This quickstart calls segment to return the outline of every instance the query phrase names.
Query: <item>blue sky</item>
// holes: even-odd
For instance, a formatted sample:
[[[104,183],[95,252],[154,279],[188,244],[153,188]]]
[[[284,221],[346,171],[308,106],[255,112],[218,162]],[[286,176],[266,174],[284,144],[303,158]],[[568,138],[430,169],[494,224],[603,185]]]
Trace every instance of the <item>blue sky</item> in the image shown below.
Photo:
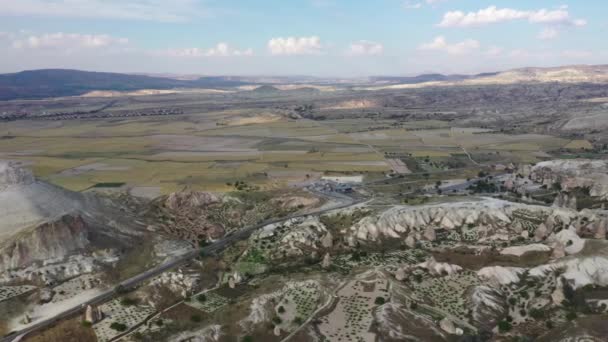
[[[571,2],[544,0],[477,1],[469,0],[378,0],[374,1],[336,0],[274,0],[268,1],[198,0],[0,0],[0,45],[5,53],[0,60],[0,73],[39,68],[74,68],[99,71],[242,75],[301,75],[332,76],[409,75],[430,72],[455,73],[473,73],[527,66],[549,66],[571,64],[603,64],[608,59],[608,46],[604,36],[608,29],[608,1],[590,0]]]

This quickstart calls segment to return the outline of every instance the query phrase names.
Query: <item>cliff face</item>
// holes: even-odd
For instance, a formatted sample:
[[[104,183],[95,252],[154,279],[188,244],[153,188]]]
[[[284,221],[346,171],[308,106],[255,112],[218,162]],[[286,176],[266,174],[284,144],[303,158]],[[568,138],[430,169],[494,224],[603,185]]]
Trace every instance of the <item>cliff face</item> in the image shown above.
[[[87,226],[84,220],[79,216],[65,215],[56,221],[42,224],[29,231],[25,231],[0,245],[0,271],[22,267],[38,260],[45,260],[60,259],[72,253],[85,248],[89,245]]]

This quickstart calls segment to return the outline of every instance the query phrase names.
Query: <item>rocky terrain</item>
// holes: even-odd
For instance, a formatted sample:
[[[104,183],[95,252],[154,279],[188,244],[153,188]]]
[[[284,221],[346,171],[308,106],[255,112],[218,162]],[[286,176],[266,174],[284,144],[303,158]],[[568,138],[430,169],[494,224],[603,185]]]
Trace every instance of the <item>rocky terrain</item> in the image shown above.
[[[35,179],[30,172],[11,163],[3,162],[0,166],[0,214],[3,218],[0,224],[0,270],[4,270],[24,268],[36,262],[59,262],[78,252],[89,254],[97,248],[125,246],[142,232],[143,222],[137,220],[136,203],[129,207],[124,203],[108,197],[87,193],[75,193]]]
[[[578,160],[556,160],[541,162],[535,165],[530,172],[531,179],[539,183],[549,186],[558,185],[564,191],[574,190],[578,188],[587,189],[590,196],[604,199],[608,199],[608,162],[604,160],[576,159]]]

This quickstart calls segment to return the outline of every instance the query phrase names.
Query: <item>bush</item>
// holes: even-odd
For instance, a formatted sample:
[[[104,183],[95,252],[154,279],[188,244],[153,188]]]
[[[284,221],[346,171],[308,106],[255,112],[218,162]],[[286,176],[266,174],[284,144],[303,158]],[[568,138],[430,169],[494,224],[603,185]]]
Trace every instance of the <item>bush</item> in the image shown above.
[[[276,316],[274,318],[273,316],[272,322],[277,325],[282,323],[282,321],[280,317]]]
[[[576,312],[572,311],[571,311],[566,314],[566,319],[570,321],[571,321],[577,318],[577,316]]]
[[[531,308],[529,312],[530,317],[534,318],[535,319],[540,319],[544,317],[544,312],[536,308]]]
[[[377,297],[376,296],[375,303],[377,305],[381,305],[385,304],[386,301],[384,297],[379,297],[381,296]]]
[[[137,299],[126,297],[120,300],[121,305],[126,306],[131,306],[137,304]]]
[[[241,341],[244,342],[253,342],[253,337],[249,335],[247,335],[243,337]]]
[[[206,301],[207,299],[205,294],[201,294],[196,297],[197,301],[201,302],[201,303]]]
[[[283,306],[279,306],[278,309],[278,313],[282,314],[285,313],[285,308]]]
[[[298,316],[299,317],[295,317],[293,321],[295,324],[300,325],[303,323],[303,319],[302,318]]]
[[[498,328],[501,333],[507,332],[511,330],[512,326],[508,321],[504,320],[503,320],[498,323]]]
[[[113,322],[110,326],[110,328],[116,331],[121,332],[122,332],[127,330],[127,326],[124,324],[116,322]]]
[[[410,305],[410,309],[415,310],[418,308],[418,303],[416,302],[412,302]]]
[[[549,320],[545,322],[545,326],[549,329],[553,329],[554,325],[552,321]]]
[[[202,320],[201,316],[195,314],[190,317],[191,321],[197,323],[202,321]]]

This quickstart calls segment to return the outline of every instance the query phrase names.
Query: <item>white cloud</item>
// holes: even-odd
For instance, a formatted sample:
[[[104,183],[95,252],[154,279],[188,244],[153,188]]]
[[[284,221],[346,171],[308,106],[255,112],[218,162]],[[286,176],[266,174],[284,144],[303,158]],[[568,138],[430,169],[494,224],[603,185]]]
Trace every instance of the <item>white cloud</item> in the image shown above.
[[[480,44],[478,41],[471,39],[467,39],[463,41],[451,44],[447,42],[444,36],[437,36],[433,41],[429,43],[423,44],[418,48],[419,50],[434,51],[440,51],[445,52],[452,55],[460,55],[467,54],[476,50],[480,49]]]
[[[554,28],[549,27],[544,29],[537,35],[538,40],[539,39],[544,40],[549,40],[557,38],[557,37],[559,34],[558,30]]]
[[[3,16],[30,16],[53,17],[86,18],[100,19],[145,20],[167,22],[185,21],[191,18],[203,16],[207,12],[200,6],[201,0],[175,0],[169,1],[159,0],[42,0],[0,0],[0,8]]]
[[[383,54],[384,50],[384,46],[380,43],[375,42],[371,41],[361,40],[356,42],[351,43],[348,53],[350,55],[356,56],[369,55],[379,55]]]
[[[162,55],[166,55],[174,57],[218,57],[241,56],[253,56],[253,50],[249,48],[250,49],[240,50],[231,48],[228,44],[224,42],[220,42],[215,46],[211,48],[207,49],[195,48],[171,49],[159,52]]]
[[[403,4],[403,8],[406,9],[419,9],[423,7],[423,5],[428,5],[432,6],[442,2],[447,1],[448,0],[422,0],[418,1],[406,0]]]
[[[498,56],[502,54],[504,50],[503,48],[496,46],[491,46],[485,53],[485,55],[490,56]]]
[[[269,50],[272,55],[303,55],[320,54],[322,51],[322,47],[319,36],[311,36],[309,37],[289,37],[285,38],[279,37],[270,39],[267,44]]]
[[[31,35],[24,38],[19,38],[12,41],[12,47],[16,49],[58,49],[69,51],[77,49],[106,48],[112,46],[124,45],[128,44],[128,39],[124,38],[118,38],[103,34],[74,34],[58,32],[56,33],[47,33],[39,35]]]
[[[406,9],[418,9],[422,8],[422,3],[418,2],[405,1],[403,5],[403,8]]]
[[[524,11],[508,8],[497,8],[495,5],[490,7],[473,12],[452,11],[445,13],[443,19],[439,24],[440,27],[466,27],[479,26],[517,20],[527,20],[531,23],[577,26],[582,26],[586,25],[586,21],[582,19],[572,19],[567,9],[563,7],[553,10],[542,9],[534,11]]]

